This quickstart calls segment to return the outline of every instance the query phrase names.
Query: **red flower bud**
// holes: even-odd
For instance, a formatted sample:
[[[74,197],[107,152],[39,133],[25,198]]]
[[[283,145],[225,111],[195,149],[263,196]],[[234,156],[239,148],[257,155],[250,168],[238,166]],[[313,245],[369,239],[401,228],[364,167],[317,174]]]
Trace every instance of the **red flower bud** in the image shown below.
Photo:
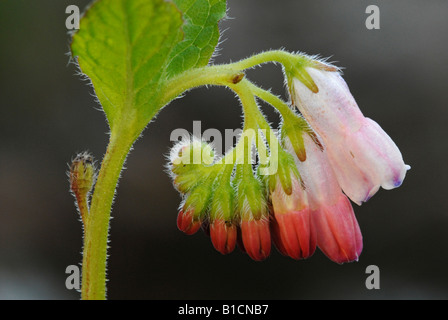
[[[349,200],[345,195],[341,194],[338,201],[333,205],[328,206],[323,205],[313,212],[313,220],[316,226],[318,236],[318,245],[324,254],[333,261],[341,264],[347,262],[357,261],[362,251],[363,247],[362,235],[352,207]]]
[[[272,229],[273,233],[275,233],[274,242],[281,253],[297,260],[302,259],[306,259],[314,254],[316,247],[316,235],[314,226],[312,224],[310,212],[307,208],[306,210],[294,211],[284,214],[276,215],[274,225]]]
[[[281,183],[277,180],[277,185],[271,196],[273,211],[271,222],[274,242],[281,253],[295,259],[306,259],[314,254],[316,247],[316,232],[311,218],[311,214],[306,195],[300,183],[296,177],[292,175],[292,192],[289,196],[283,189]]]
[[[234,249],[236,245],[237,237],[237,227],[233,224],[221,219],[215,219],[210,225],[210,234],[211,240],[216,250],[222,254],[226,254],[231,253]]]
[[[269,227],[269,219],[262,218],[258,220],[252,219],[248,220],[244,220],[241,222],[242,240],[246,253],[254,260],[261,261],[265,259],[270,255],[271,245],[271,239]]]
[[[194,234],[198,231],[201,226],[201,222],[199,220],[194,218],[193,210],[189,210],[185,211],[181,210],[178,215],[177,222],[178,229],[184,232],[185,234],[190,235]]]

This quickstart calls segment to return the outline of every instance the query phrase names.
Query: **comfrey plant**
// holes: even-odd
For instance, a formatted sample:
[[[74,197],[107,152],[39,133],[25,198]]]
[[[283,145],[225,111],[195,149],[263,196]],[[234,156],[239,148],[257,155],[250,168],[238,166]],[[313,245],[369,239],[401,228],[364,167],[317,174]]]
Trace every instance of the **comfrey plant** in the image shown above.
[[[81,20],[80,29],[73,36],[71,46],[72,57],[84,76],[90,80],[110,127],[110,140],[98,174],[92,157],[85,153],[78,155],[70,167],[70,184],[81,216],[85,234],[82,269],[82,299],[104,299],[106,295],[106,265],[110,214],[117,183],[126,158],[134,142],[162,108],[192,88],[207,85],[224,86],[235,92],[241,103],[244,116],[243,131],[235,146],[222,157],[217,157],[212,147],[204,141],[188,138],[174,146],[170,154],[168,167],[175,187],[183,195],[177,221],[178,228],[190,236],[202,228],[209,234],[214,247],[223,255],[232,252],[237,245],[253,259],[259,261],[269,257],[272,241],[281,253],[294,259],[309,258],[318,246],[333,262],[342,263],[357,260],[362,250],[362,235],[349,199],[359,205],[374,195],[380,187],[390,189],[400,186],[408,169],[397,146],[376,122],[363,116],[336,66],[310,56],[278,50],[263,52],[238,62],[219,65],[208,64],[220,37],[218,22],[226,15],[226,0],[98,0],[90,6]],[[282,66],[291,101],[286,102],[272,93],[257,86],[246,78],[244,70],[272,61]],[[256,104],[262,99],[279,111],[282,120],[277,135]]]

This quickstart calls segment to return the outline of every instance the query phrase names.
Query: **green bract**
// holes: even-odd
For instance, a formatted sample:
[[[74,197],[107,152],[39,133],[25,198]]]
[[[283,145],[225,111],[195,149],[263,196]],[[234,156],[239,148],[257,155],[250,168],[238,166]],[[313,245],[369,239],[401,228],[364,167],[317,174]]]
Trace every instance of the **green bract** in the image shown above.
[[[249,164],[236,165],[236,172],[234,182],[237,195],[237,211],[241,216],[248,215],[252,218],[259,219],[267,212],[266,204],[265,193],[262,183],[255,176],[251,165]],[[248,219],[250,217],[242,217]]]

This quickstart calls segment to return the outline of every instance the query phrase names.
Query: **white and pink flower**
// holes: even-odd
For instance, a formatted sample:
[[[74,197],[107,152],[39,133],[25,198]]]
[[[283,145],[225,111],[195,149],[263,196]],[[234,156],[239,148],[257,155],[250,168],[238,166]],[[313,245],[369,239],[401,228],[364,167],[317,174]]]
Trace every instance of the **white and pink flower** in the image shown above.
[[[327,149],[328,157],[339,184],[346,195],[353,201],[359,205],[369,199],[378,191],[379,187],[390,189],[400,186],[406,175],[406,171],[410,169],[404,162],[400,151],[392,140],[377,123],[362,114],[346,83],[337,71],[327,71],[307,66],[305,70],[315,82],[318,92],[313,92],[297,78],[292,81],[294,100],[297,107],[311,126],[321,137]]]

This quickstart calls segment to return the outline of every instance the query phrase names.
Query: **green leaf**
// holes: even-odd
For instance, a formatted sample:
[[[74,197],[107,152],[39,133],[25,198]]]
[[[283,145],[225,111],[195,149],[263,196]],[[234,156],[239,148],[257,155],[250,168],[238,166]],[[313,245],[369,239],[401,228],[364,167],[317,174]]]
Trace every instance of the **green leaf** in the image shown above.
[[[226,11],[226,0],[173,0],[184,15],[185,23],[182,29],[185,35],[184,39],[176,45],[170,56],[171,61],[168,70],[169,76],[175,75],[191,68],[203,66],[207,65],[218,43],[220,34],[218,26],[218,21],[224,18]]]
[[[81,71],[90,78],[98,99],[104,110],[112,132],[122,130],[137,137],[145,126],[163,106],[161,101],[169,76],[173,76],[190,68],[206,65],[211,57],[219,38],[218,21],[225,15],[225,0],[200,0],[192,1],[176,0],[172,1],[156,0],[98,0],[90,7],[81,20],[80,29],[73,37],[71,47],[73,57],[77,57]]]

